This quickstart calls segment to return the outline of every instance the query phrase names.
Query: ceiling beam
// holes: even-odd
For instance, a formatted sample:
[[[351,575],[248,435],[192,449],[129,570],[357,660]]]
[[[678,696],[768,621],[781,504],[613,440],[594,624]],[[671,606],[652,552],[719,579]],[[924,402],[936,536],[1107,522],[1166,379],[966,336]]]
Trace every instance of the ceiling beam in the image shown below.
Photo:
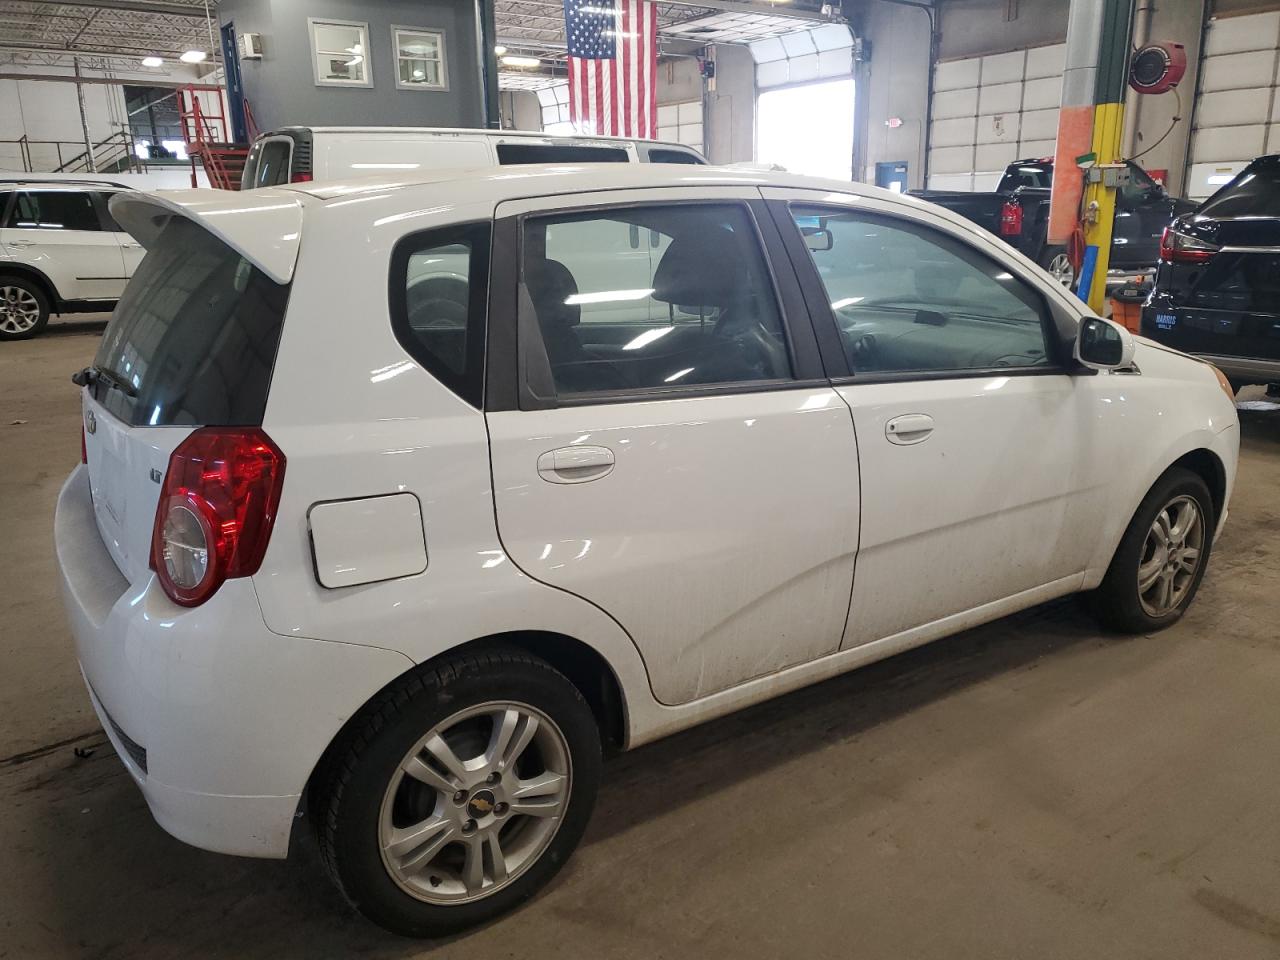
[[[172,60],[178,60],[181,51],[155,46],[131,47],[113,47],[81,46],[73,48],[62,46],[44,46],[28,44],[15,44],[0,40],[0,51],[68,56],[91,56],[110,57],[120,59],[137,59],[152,54]],[[214,57],[209,57],[201,64],[210,68],[217,66],[220,61]]]
[[[125,86],[158,87],[168,89],[189,89],[215,91],[223,90],[222,86],[195,82],[187,83],[177,81],[146,78],[114,78],[82,76],[78,78],[73,75],[22,73],[9,73],[0,69],[0,80],[36,81]]]
[[[65,7],[69,6],[150,13],[204,20],[205,16],[204,8],[190,5],[159,2],[152,3],[145,0],[74,0],[74,2],[61,2],[61,0],[23,0],[23,2],[39,6]]]

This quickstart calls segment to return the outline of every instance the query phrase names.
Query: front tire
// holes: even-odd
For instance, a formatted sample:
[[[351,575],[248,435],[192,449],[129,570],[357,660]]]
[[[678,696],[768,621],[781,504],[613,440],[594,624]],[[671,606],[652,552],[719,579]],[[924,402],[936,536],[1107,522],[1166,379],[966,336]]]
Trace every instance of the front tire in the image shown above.
[[[51,308],[49,298],[40,286],[23,276],[0,276],[0,340],[18,340],[31,338],[42,332],[48,324]]]
[[[1086,598],[1089,606],[1104,626],[1122,633],[1144,633],[1166,628],[1181,618],[1193,600],[1207,567],[1216,520],[1212,498],[1203,478],[1188,470],[1176,466],[1165,473],[1148,492],[1128,526],[1101,585]]]
[[[493,919],[530,898],[558,872],[581,839],[593,807],[601,770],[601,739],[594,715],[575,686],[546,662],[516,649],[496,649],[454,658],[405,676],[375,700],[327,755],[317,784],[316,825],[322,855],[336,883],[352,905],[376,924],[408,937],[442,937]]]

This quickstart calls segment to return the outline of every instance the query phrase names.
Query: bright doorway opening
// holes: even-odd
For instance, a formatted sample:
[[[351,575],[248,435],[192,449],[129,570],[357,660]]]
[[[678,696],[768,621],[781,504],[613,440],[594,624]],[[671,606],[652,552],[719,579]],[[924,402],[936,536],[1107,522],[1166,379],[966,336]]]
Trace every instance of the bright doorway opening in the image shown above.
[[[854,126],[854,79],[844,78],[762,91],[757,100],[757,158],[758,162],[779,164],[791,172],[851,181]]]

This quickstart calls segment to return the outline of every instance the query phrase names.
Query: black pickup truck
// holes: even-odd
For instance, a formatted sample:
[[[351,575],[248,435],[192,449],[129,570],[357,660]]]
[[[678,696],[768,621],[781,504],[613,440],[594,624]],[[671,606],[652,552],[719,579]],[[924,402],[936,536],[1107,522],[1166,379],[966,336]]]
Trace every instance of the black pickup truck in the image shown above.
[[[1049,271],[1066,286],[1074,286],[1075,273],[1064,248],[1046,243],[1053,169],[1052,157],[1016,161],[1007,167],[994,193],[921,190],[910,193],[956,212],[1005,240]],[[1162,231],[1174,218],[1195,209],[1196,203],[1172,197],[1138,165],[1128,161],[1132,181],[1118,192],[1110,267],[1119,270],[1150,270],[1157,262]]]

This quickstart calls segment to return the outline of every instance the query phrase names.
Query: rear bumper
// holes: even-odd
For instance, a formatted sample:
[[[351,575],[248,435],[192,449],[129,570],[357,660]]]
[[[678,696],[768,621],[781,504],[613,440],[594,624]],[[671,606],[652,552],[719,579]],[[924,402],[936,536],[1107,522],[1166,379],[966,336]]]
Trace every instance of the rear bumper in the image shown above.
[[[119,572],[96,530],[86,470],[82,465],[70,475],[60,494],[55,519],[55,543],[64,601],[90,698],[117,753],[142,792],[158,824],[180,840],[217,852],[264,857],[286,857],[293,820],[303,789],[320,756],[348,718],[376,692],[413,664],[403,655],[378,648],[277,635],[267,629],[250,579],[229,580],[208,603],[190,610],[171,604],[153,577],[131,586]]]

